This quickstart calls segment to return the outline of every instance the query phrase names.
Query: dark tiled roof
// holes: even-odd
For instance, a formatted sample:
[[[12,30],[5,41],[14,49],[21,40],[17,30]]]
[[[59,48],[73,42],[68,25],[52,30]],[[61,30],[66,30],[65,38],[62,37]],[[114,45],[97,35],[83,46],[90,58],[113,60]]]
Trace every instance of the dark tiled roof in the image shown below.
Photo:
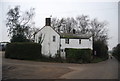
[[[93,35],[87,34],[70,34],[64,33],[60,33],[60,37],[62,38],[66,38],[77,39],[88,39]]]
[[[76,39],[88,39],[93,35],[89,34],[78,34],[68,33],[70,34],[66,33],[59,33],[52,28],[54,27],[49,26],[58,34],[59,34],[61,38],[65,38]],[[45,26],[43,27],[37,32],[35,33],[37,33],[43,29],[45,27],[47,26]]]

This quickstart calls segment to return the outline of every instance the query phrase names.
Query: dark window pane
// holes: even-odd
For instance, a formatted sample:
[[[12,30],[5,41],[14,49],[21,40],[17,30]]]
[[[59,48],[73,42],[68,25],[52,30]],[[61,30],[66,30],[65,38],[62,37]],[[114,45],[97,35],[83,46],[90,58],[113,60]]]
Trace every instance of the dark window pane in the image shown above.
[[[69,44],[69,39],[65,39],[65,43],[68,44]]]
[[[56,37],[54,35],[53,38],[53,42],[55,42]]]
[[[81,39],[79,39],[79,44],[81,44]]]

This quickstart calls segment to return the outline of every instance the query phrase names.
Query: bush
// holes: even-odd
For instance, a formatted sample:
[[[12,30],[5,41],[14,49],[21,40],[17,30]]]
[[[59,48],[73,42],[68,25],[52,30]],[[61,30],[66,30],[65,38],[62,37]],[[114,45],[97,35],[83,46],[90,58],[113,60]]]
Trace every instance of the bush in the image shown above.
[[[120,60],[120,44],[117,45],[117,46],[113,48],[112,55],[117,59],[118,59],[119,62]]]
[[[98,40],[94,42],[94,51],[96,51],[96,55],[95,56],[102,58],[108,58],[108,48],[107,44],[106,44],[102,41]]]
[[[10,41],[13,43],[14,42],[29,42],[31,41],[27,39],[26,36],[19,34],[17,35],[13,35]]]
[[[2,49],[2,51],[5,51],[5,47],[7,47],[5,45],[1,45]]]
[[[8,44],[7,44],[5,52],[5,57],[7,58],[18,59],[31,60],[39,59],[41,56],[41,45],[36,43],[10,43]]]
[[[66,61],[72,63],[90,63],[91,62],[91,58],[92,50],[90,49],[75,49],[71,48],[67,48],[65,49],[66,55]]]

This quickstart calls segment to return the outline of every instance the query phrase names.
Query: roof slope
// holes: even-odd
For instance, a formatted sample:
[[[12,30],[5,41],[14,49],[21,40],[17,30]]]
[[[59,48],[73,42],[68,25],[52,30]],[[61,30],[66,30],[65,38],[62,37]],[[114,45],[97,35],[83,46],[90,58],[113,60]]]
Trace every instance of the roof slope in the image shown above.
[[[58,34],[59,34],[61,38],[65,38],[76,39],[88,39],[93,35],[89,34],[79,34],[67,33],[60,33],[53,29],[53,27],[49,26],[50,27]],[[43,27],[37,32],[36,33],[40,32],[44,27],[47,27],[45,26]]]
[[[62,38],[66,38],[77,39],[88,39],[93,35],[89,34],[72,34],[64,33],[60,33],[60,37]]]

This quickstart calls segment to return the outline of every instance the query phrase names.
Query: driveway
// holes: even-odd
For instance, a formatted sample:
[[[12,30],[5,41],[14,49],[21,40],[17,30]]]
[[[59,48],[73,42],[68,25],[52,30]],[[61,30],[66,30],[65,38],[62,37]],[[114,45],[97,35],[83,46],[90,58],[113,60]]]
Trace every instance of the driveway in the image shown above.
[[[22,60],[8,59],[3,58],[3,79],[118,79],[118,62],[115,58],[111,59],[108,59],[107,61],[99,62],[101,63],[85,64],[79,64],[63,63],[56,63],[42,62],[26,61]]]

